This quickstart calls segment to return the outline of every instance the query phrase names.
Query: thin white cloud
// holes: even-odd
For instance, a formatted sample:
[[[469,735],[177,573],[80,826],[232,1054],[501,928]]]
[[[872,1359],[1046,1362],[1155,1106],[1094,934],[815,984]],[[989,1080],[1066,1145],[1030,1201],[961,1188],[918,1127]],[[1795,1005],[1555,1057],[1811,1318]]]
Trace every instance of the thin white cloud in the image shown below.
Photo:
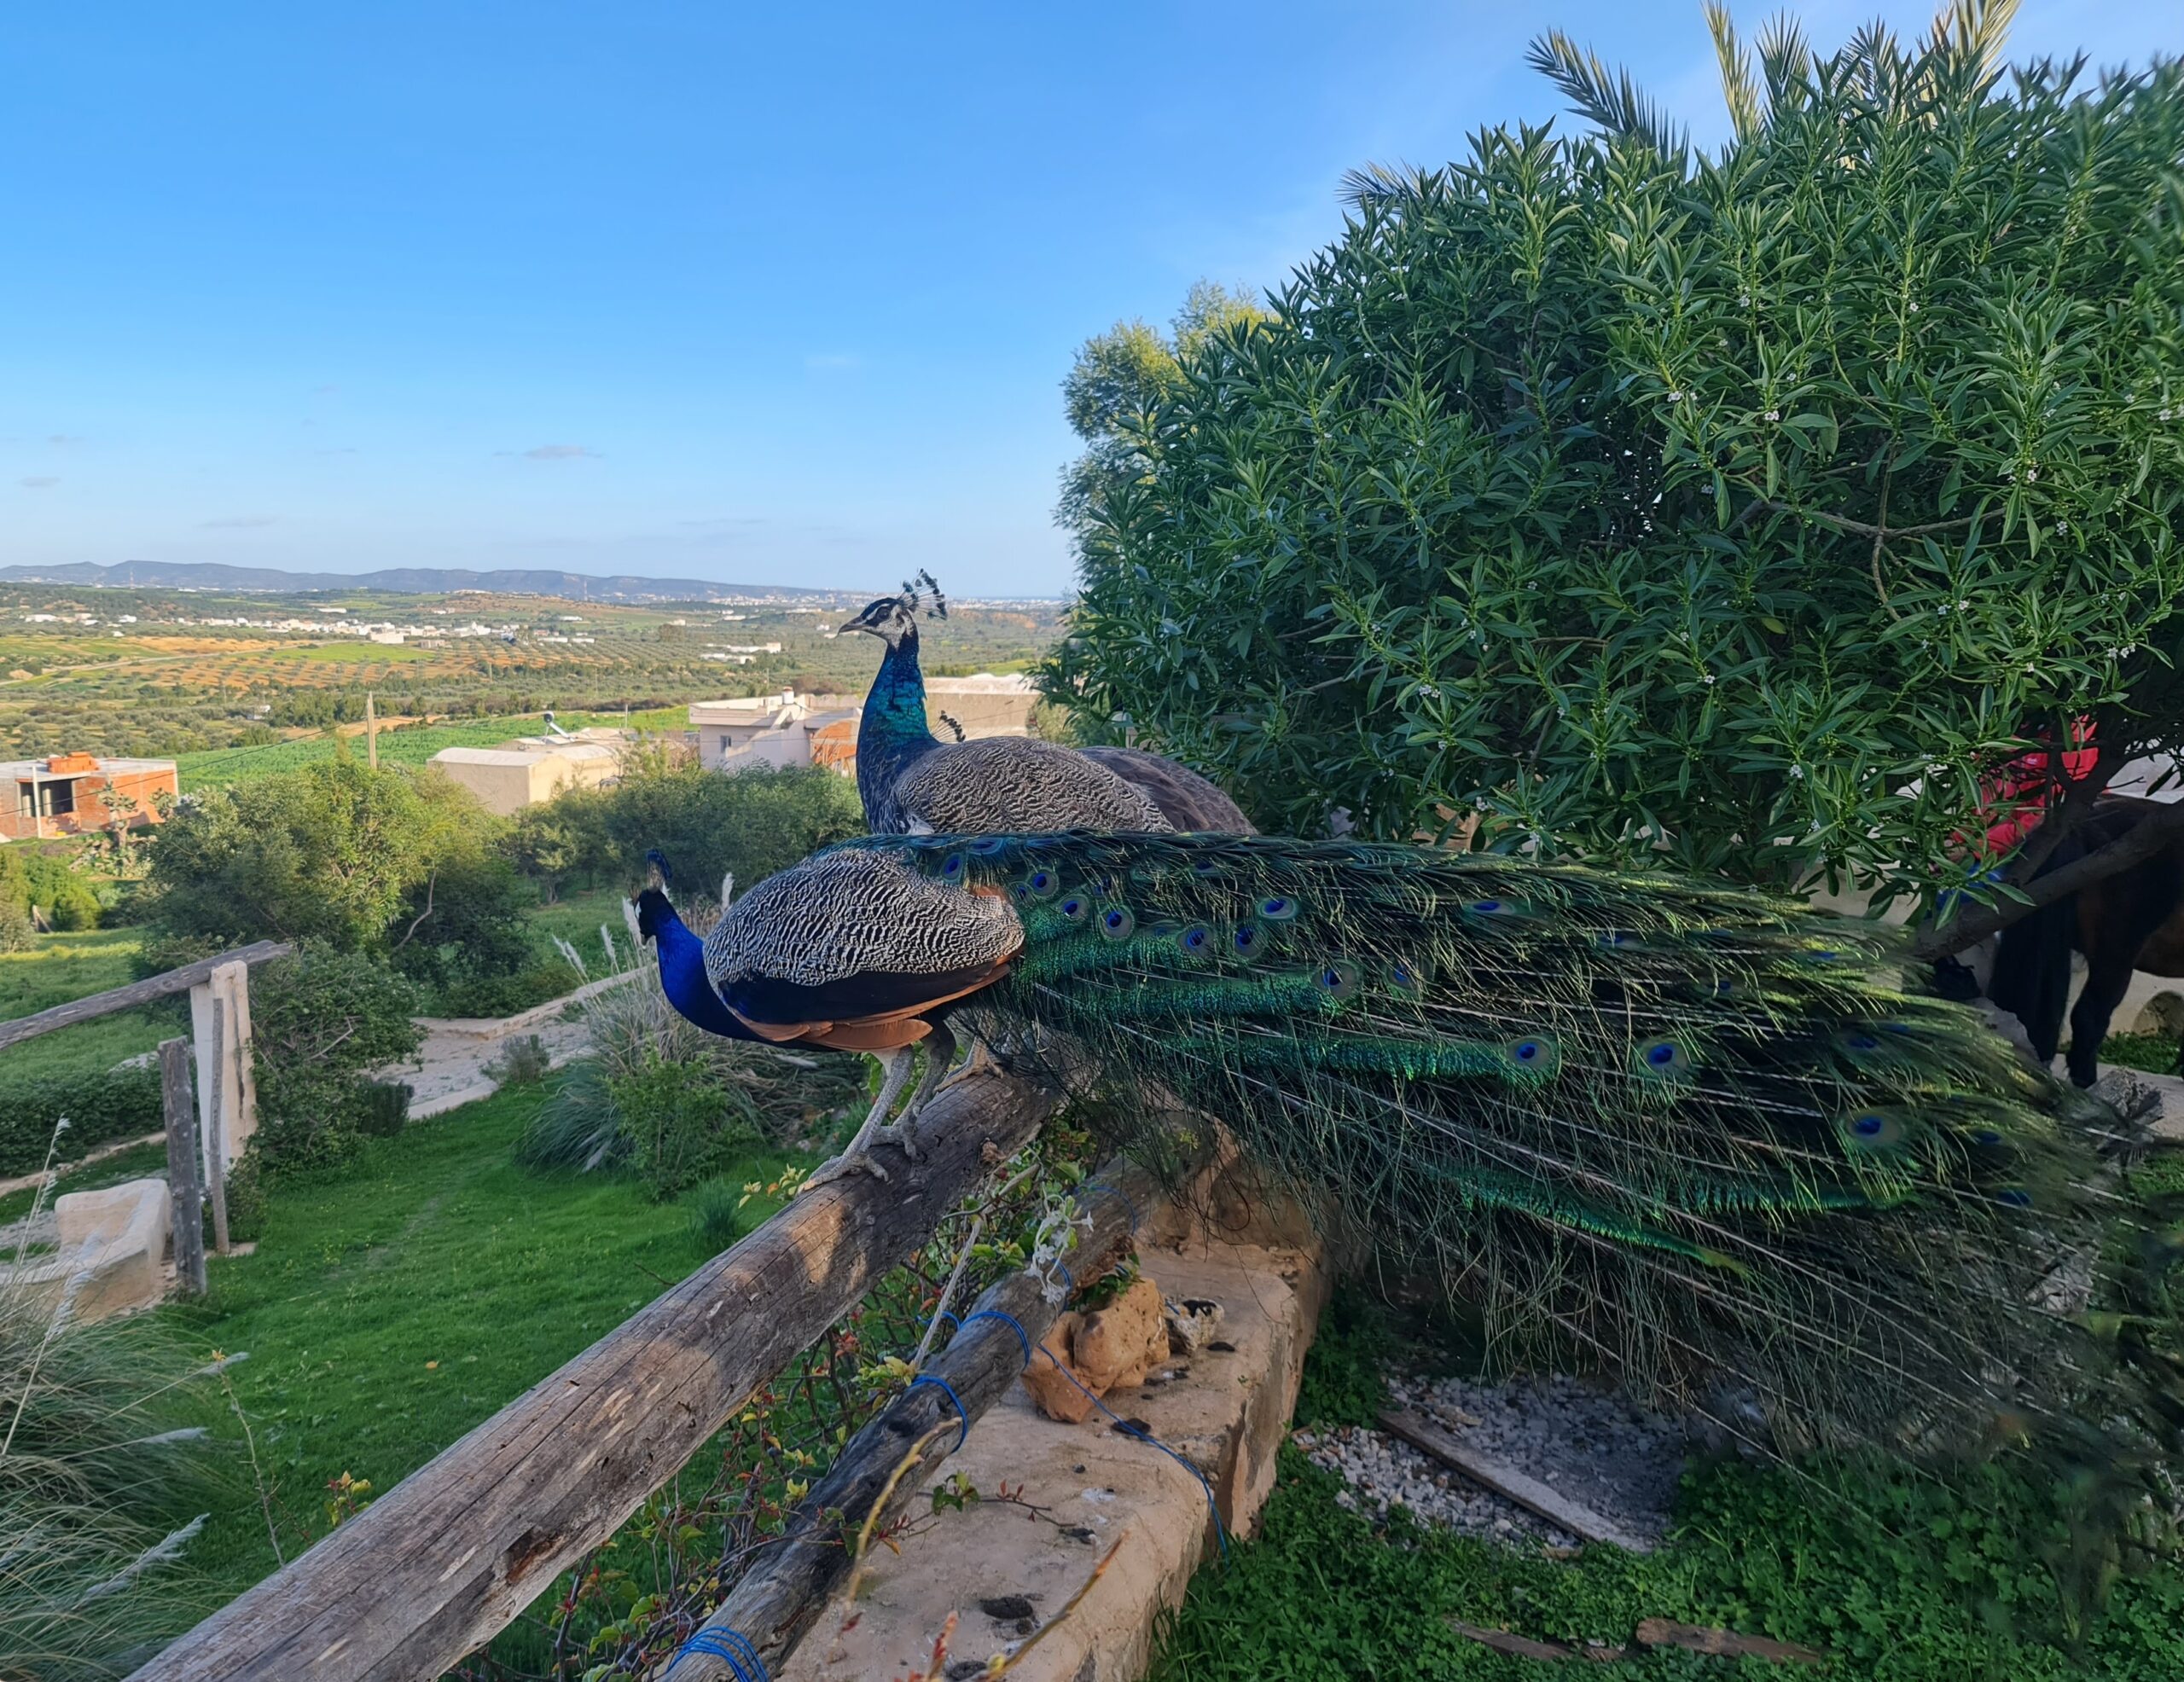
[[[277,523],[276,516],[235,516],[200,522],[200,529],[216,530],[232,529],[258,529],[270,526]]]
[[[804,366],[810,371],[836,371],[857,368],[863,365],[863,358],[857,354],[845,352],[808,353],[804,358]]]
[[[537,461],[557,461],[583,459],[599,459],[601,452],[584,445],[566,444],[549,444],[537,446],[519,452],[526,459]],[[504,455],[513,452],[499,452]]]
[[[61,483],[58,476],[34,476],[21,478],[18,482],[21,488],[32,490],[41,490],[53,487]]]

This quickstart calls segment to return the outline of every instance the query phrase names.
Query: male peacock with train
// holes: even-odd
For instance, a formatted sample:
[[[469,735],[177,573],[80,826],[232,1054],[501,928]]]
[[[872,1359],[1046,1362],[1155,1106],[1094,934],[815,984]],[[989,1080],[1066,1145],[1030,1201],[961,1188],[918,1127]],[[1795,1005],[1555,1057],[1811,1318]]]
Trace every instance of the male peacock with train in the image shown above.
[[[868,826],[874,833],[1022,832],[1081,826],[1112,830],[1251,833],[1253,828],[1234,802],[1203,776],[1173,760],[1130,747],[1074,748],[1024,738],[986,738],[943,743],[930,731],[916,615],[922,594],[929,593],[936,616],[945,618],[946,602],[929,574],[922,573],[897,596],[876,600],[839,629],[875,635],[886,650],[862,713],[857,745],[858,787]]]
[[[1083,832],[1028,836],[873,838],[834,847],[751,889],[704,942],[712,988],[750,1033],[898,1058],[947,1013],[967,1010],[1019,1067],[1066,1047],[1048,1067],[1138,1096],[1142,1113],[1217,1116],[1263,1163],[1336,1193],[1387,1257],[1431,1271],[1483,1309],[1490,1336],[1513,1356],[1579,1349],[1647,1395],[1696,1405],[1737,1390],[1803,1441],[1962,1447],[2041,1429],[2064,1436],[2071,1392],[2125,1383],[2113,1354],[2058,1283],[2093,1271],[2106,1211],[2078,1104],[1960,1007],[1905,991],[1898,950],[1874,931],[1731,890],[1394,844]],[[2096,1413],[2177,1424],[2172,1395],[2116,1389]],[[2135,1430],[2085,1453],[2116,1470],[2146,1441]],[[1718,1417],[1749,1434],[1757,1423],[1731,1407]]]

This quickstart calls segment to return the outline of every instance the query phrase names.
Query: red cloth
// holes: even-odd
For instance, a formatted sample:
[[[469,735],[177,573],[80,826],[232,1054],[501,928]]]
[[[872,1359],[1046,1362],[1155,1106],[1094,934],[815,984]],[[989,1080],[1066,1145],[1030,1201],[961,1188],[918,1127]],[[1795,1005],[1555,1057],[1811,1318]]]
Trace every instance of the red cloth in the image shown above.
[[[2004,766],[1989,782],[1984,792],[1982,812],[1992,817],[1985,833],[1984,855],[1997,859],[2012,853],[2036,827],[2044,814],[2049,774],[2049,753],[2044,749],[2026,754]],[[2099,750],[2093,743],[2094,728],[2089,720],[2075,720],[2070,734],[2074,745],[2065,748],[2061,756],[2063,778],[2074,782],[2091,774],[2098,762]]]

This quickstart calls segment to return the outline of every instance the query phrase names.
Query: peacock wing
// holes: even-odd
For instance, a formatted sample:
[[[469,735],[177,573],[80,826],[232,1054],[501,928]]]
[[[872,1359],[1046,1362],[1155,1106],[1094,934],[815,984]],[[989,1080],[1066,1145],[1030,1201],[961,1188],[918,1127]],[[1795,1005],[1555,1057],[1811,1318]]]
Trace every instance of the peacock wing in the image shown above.
[[[1152,799],[1173,829],[1185,832],[1253,834],[1256,828],[1232,798],[1205,776],[1177,761],[1137,748],[1096,745],[1081,750],[1084,756],[1132,784]]]
[[[717,921],[704,942],[705,974],[713,989],[736,1016],[755,1027],[811,1027],[903,1018],[986,987],[1002,974],[1022,941],[1020,923],[1003,895],[971,892],[881,853],[839,850],[817,856],[757,884]]]
[[[1171,827],[1149,795],[1073,749],[1025,738],[991,737],[940,746],[922,756],[896,780],[891,792],[914,832],[981,833],[1084,827],[1112,831],[1167,831]]]

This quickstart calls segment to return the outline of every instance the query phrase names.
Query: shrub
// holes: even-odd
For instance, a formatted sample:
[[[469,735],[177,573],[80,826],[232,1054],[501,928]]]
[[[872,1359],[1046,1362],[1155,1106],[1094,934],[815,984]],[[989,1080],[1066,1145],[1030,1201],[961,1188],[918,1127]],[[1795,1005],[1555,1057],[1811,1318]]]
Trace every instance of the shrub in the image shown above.
[[[233,1243],[254,1243],[262,1236],[267,1211],[261,1157],[254,1139],[229,1170],[224,1192],[230,1238]]]
[[[582,1004],[588,1053],[576,1062],[518,1140],[515,1159],[530,1168],[639,1172],[661,1197],[700,1177],[715,1153],[759,1140],[778,1144],[812,1120],[860,1095],[862,1072],[856,1058],[811,1059],[706,1034],[677,1014],[665,999],[656,970],[642,952],[617,951],[618,973],[637,967],[630,981],[595,993]],[[693,1089],[687,1107],[668,1092],[678,1082]],[[705,919],[692,908],[699,932]]]
[[[61,1141],[61,1160],[73,1160],[102,1144],[158,1132],[165,1122],[157,1066],[131,1064],[92,1073],[68,1073],[15,1079],[0,1085],[0,1174],[11,1176],[35,1171],[44,1161],[56,1121],[66,1116],[70,1125]]]
[[[433,1013],[454,1018],[495,1018],[514,1015],[546,1003],[574,989],[581,982],[578,973],[562,960],[533,962],[514,973],[466,977],[436,994],[432,1000]]]
[[[687,1198],[692,1233],[712,1253],[725,1250],[744,1235],[750,1213],[745,1207],[742,1188],[723,1179],[714,1178],[697,1186]]]
[[[398,1134],[407,1124],[413,1088],[405,1082],[376,1080],[362,1082],[357,1088],[355,1100],[357,1130],[367,1138],[391,1138]]]
[[[321,947],[262,967],[253,986],[253,1010],[260,1121],[259,1141],[265,1171],[275,1175],[344,1161],[352,1154],[369,1121],[383,1121],[386,1100],[372,1093],[363,1071],[407,1057],[415,1052],[421,1036],[410,1018],[417,1001],[414,985],[361,954],[329,952]]]
[[[551,1070],[550,1054],[539,1035],[533,1034],[513,1037],[503,1043],[500,1055],[485,1064],[483,1071],[502,1087],[530,1087],[542,1084]]]
[[[746,884],[787,867],[826,843],[864,832],[862,814],[852,783],[818,768],[753,768],[725,776],[663,755],[635,762],[623,779],[611,788],[566,792],[517,829],[517,856],[541,882],[551,884],[572,873],[620,882],[637,881],[645,873],[647,850],[656,848],[669,859],[683,892],[713,894],[726,873]]]
[[[1210,332],[1128,429],[1141,465],[1084,511],[1083,595],[1048,687],[1095,728],[1119,711],[1162,745],[1217,767],[1269,827],[1316,833],[1339,808],[1367,834],[1401,838],[1477,819],[1481,842],[1607,859],[1660,861],[1784,885],[1816,867],[1930,895],[1945,884],[1957,836],[1984,832],[1985,785],[1997,766],[2089,718],[2109,768],[2176,742],[2184,713],[2176,523],[2184,508],[2184,334],[2175,170],[2184,146],[2184,64],[2092,79],[2053,60],[2002,77],[1982,45],[1951,35],[1907,53],[1878,29],[1831,61],[1808,53],[1792,27],[1764,55],[1765,89],[1742,72],[1739,137],[1714,158],[1694,158],[1645,102],[1552,40],[1538,56],[1602,132],[1486,130],[1467,159],[1436,171],[1361,172],[1342,235],[1304,264],[1275,302],[1276,320]]]
[[[607,1078],[606,1091],[619,1135],[626,1143],[628,1164],[658,1199],[671,1198],[717,1168],[727,1156],[758,1140],[748,1094],[729,1086],[706,1062],[652,1058],[632,1071]]]

